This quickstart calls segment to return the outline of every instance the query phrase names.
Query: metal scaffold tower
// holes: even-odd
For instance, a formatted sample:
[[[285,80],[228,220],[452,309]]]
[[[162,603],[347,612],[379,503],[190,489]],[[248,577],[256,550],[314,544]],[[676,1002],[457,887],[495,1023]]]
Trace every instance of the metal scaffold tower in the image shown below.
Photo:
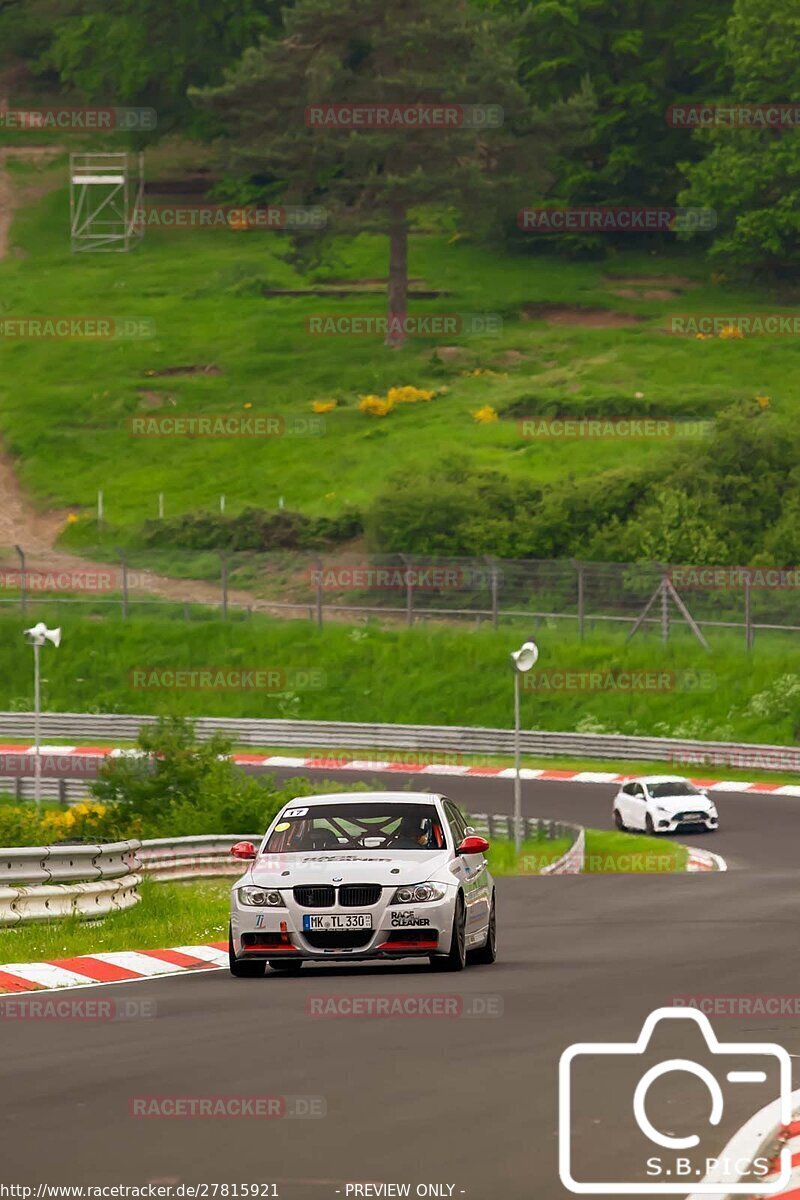
[[[71,247],[73,252],[105,251],[110,252],[126,252],[142,238],[145,229],[142,218],[144,197],[144,154],[113,153],[71,153],[70,158],[70,189]]]

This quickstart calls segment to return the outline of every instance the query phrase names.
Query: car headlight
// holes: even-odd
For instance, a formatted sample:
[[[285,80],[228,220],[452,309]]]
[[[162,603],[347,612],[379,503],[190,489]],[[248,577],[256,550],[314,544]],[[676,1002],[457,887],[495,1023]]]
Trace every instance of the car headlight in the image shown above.
[[[248,885],[238,889],[239,901],[244,905],[262,907],[285,907],[280,891],[266,889],[256,886]]]
[[[446,889],[441,885],[433,883],[423,883],[423,884],[404,886],[397,889],[390,903],[397,904],[423,903],[440,900],[446,895]]]

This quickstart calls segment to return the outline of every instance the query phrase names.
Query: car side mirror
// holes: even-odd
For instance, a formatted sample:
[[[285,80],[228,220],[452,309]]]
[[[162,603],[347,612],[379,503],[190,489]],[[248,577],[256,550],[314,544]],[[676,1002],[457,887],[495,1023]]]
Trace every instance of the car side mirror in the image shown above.
[[[248,841],[240,841],[233,845],[230,850],[231,855],[237,859],[246,860],[254,860],[257,855],[256,848],[252,842]]]
[[[488,840],[481,836],[473,834],[465,837],[457,848],[456,853],[460,855],[485,854],[489,848],[489,844]]]

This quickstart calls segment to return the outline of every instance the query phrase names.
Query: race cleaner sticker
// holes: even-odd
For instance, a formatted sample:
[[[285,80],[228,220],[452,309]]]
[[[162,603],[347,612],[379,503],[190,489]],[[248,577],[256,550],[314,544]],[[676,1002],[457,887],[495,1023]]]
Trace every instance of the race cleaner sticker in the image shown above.
[[[392,913],[390,922],[392,927],[426,927],[430,926],[430,919],[418,916],[415,912],[399,911]]]

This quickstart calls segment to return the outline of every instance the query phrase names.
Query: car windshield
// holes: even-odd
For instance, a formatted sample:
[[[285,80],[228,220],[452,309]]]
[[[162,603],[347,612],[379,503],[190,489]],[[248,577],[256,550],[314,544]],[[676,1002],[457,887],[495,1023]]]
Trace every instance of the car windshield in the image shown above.
[[[656,784],[650,786],[650,793],[653,798],[660,798],[689,796],[698,797],[703,795],[695,786],[686,781]]]
[[[349,804],[292,806],[283,813],[264,847],[264,853],[288,854],[315,851],[409,850],[426,851],[437,850],[445,847],[445,835],[434,804],[377,804],[356,803]]]

